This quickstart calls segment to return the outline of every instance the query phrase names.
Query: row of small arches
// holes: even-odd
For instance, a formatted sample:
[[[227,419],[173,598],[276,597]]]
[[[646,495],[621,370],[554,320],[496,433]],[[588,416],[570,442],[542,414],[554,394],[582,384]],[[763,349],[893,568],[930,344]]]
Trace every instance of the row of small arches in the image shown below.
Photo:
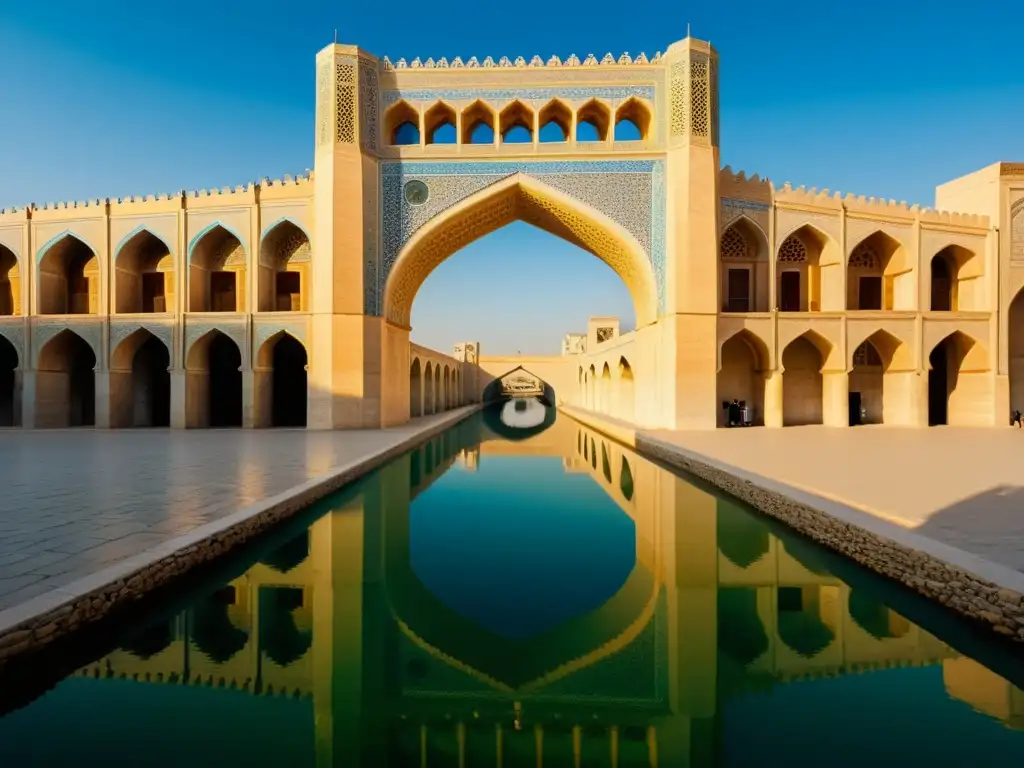
[[[866,310],[911,311],[916,305],[916,269],[908,250],[899,240],[882,230],[876,230],[858,242],[844,260],[838,242],[811,224],[803,224],[784,238],[777,249],[776,309],[783,311],[812,311]],[[719,243],[722,272],[722,312],[766,312],[770,310],[767,266],[770,251],[764,230],[742,215],[722,233]],[[928,259],[929,293],[927,311],[984,311],[986,300],[980,278],[983,274],[983,258],[962,245],[947,244]],[[844,263],[847,276],[845,296],[837,295],[842,291],[837,276],[825,267]]]
[[[580,366],[578,370],[578,400],[581,406],[590,410],[630,422],[635,420],[636,399],[634,373],[629,361],[621,355],[613,370],[607,361],[599,368],[593,363],[587,368]]]
[[[652,122],[651,107],[639,97],[631,97],[613,110],[599,99],[592,99],[575,110],[562,100],[554,99],[538,111],[521,101],[515,100],[498,111],[480,99],[460,111],[443,101],[439,101],[421,113],[407,101],[401,100],[392,105],[385,114],[384,127],[387,142],[394,146],[446,144],[493,144],[498,138],[503,144],[568,142],[645,141],[648,137]]]
[[[578,430],[577,437],[577,455],[589,463],[594,470],[599,470],[608,484],[614,485],[613,469],[607,442],[602,439],[600,443],[600,470],[598,458],[598,444],[595,438],[582,430]],[[628,502],[632,502],[635,492],[635,479],[630,465],[625,455],[622,454],[618,469],[618,488],[624,499]]]
[[[462,374],[458,367],[429,361],[422,364],[419,357],[415,357],[410,368],[410,418],[438,413],[461,406],[465,401]]]
[[[251,268],[243,239],[226,224],[214,223],[195,237],[188,250],[188,280],[177,279],[173,249],[149,228],[141,228],[126,238],[113,252],[113,308],[114,314],[173,313],[178,291],[188,288],[183,304],[189,312],[243,312],[253,302],[257,311],[308,311],[309,266],[311,259],[310,239],[304,230],[287,218],[268,228],[261,240],[257,273],[257,296],[250,302],[247,270]],[[68,231],[41,248],[37,256],[36,311],[37,315],[102,314],[100,284],[105,272],[95,251],[80,236]],[[14,251],[0,244],[0,315],[21,315],[21,268]]]

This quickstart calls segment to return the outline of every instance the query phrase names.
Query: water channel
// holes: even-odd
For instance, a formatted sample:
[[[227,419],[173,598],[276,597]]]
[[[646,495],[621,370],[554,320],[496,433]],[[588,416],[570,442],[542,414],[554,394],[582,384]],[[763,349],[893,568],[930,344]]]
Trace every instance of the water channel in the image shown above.
[[[0,765],[9,766],[601,766],[747,766],[984,765],[1024,763],[1024,662],[1019,650],[994,641],[924,600],[885,582],[707,487],[665,469],[534,401],[492,406],[322,502],[187,585],[146,604],[132,617],[49,663],[28,662],[17,690],[0,690]]]

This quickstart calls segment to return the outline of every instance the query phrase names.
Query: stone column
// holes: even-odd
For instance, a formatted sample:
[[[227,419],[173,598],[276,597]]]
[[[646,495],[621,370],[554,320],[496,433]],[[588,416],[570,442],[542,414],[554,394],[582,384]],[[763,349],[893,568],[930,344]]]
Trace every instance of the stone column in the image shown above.
[[[272,426],[273,404],[273,368],[255,367],[252,372],[253,390],[253,427],[258,428],[268,428]]]
[[[243,428],[252,428],[256,425],[257,413],[255,377],[255,372],[243,361],[242,372],[242,424]]]
[[[184,369],[170,368],[170,380],[171,399],[170,408],[170,427],[177,429],[183,429],[187,427],[186,410],[186,389],[187,375]]]
[[[784,415],[783,403],[784,385],[783,370],[781,367],[765,373],[764,421],[766,427],[782,428]]]
[[[21,382],[21,427],[31,429],[36,427],[36,372],[33,370],[22,369],[20,372]]]
[[[111,372],[107,369],[94,371],[95,397],[95,427],[102,429],[110,428],[111,424]]]
[[[840,427],[849,427],[849,378],[846,371],[827,371],[822,373],[823,393],[823,424],[827,426]]]

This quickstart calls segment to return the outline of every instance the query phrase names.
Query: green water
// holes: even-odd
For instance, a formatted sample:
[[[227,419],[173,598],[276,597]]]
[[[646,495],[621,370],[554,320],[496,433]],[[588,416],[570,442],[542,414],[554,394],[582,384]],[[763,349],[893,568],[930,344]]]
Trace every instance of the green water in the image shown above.
[[[0,692],[0,766],[743,766],[1024,765],[1024,695],[1022,654],[744,508],[552,412],[529,428],[512,428],[493,410],[479,414],[327,500],[206,574],[204,582],[161,597],[124,622],[54,659],[19,669],[24,684]]]

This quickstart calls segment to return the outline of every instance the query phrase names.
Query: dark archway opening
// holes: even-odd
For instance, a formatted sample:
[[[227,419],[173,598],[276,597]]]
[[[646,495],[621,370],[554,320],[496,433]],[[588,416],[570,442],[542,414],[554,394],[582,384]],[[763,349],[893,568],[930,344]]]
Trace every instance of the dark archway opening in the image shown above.
[[[16,372],[19,362],[17,351],[11,342],[4,337],[0,336],[0,427],[16,426]]]
[[[242,427],[242,392],[241,355],[238,347],[233,340],[223,334],[218,334],[209,342],[207,365],[209,373],[209,427]]]
[[[953,309],[952,292],[952,278],[950,265],[945,255],[940,253],[931,260],[931,311],[949,311]]]
[[[276,427],[305,427],[307,423],[307,353],[301,342],[286,333],[276,343],[273,350],[272,398],[272,425]]]
[[[69,426],[95,426],[95,370],[96,359],[91,347],[77,335],[72,335],[68,344],[69,406]]]
[[[132,361],[132,368],[134,425],[144,427],[169,427],[171,391],[169,367],[170,361],[168,350],[162,341],[154,336],[150,336],[137,350]]]
[[[935,347],[929,357],[930,367],[928,377],[928,413],[930,426],[948,424],[948,413],[949,369],[948,362],[947,339]]]

